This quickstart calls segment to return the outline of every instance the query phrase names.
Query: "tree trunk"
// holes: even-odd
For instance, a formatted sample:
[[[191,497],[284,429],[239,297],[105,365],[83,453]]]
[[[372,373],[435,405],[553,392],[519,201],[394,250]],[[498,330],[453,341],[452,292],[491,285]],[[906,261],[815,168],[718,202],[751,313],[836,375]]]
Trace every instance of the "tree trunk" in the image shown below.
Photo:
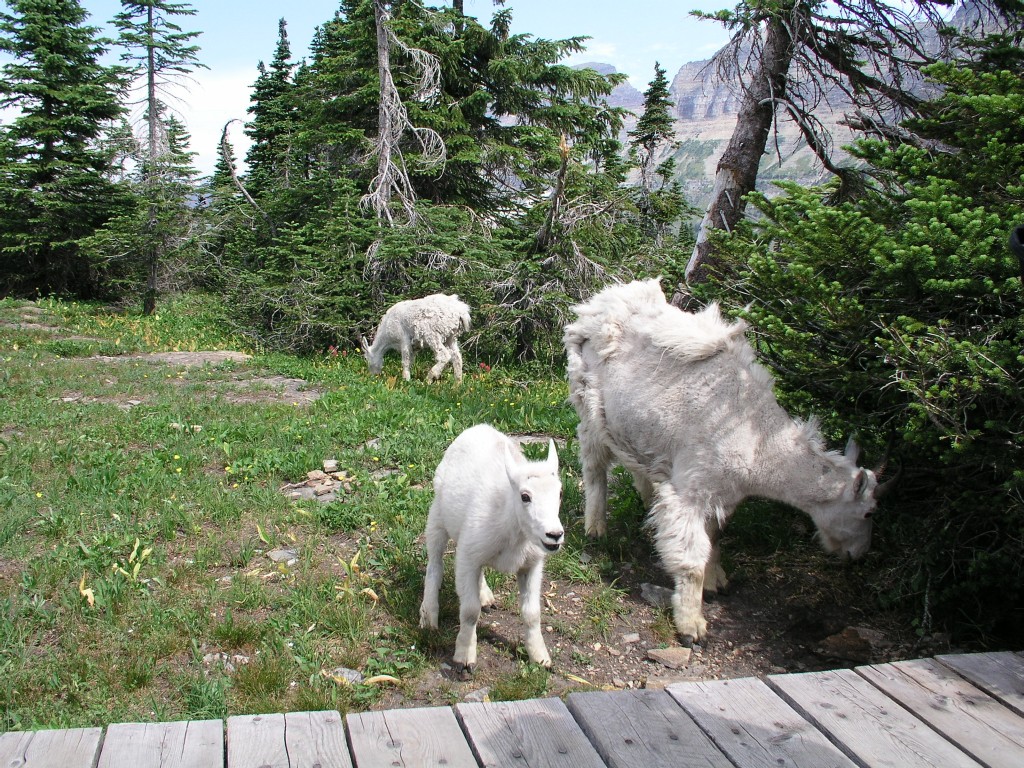
[[[718,262],[708,233],[713,229],[731,230],[743,216],[745,205],[744,196],[754,190],[759,166],[774,119],[777,100],[785,96],[787,74],[793,55],[793,41],[786,19],[774,16],[767,20],[763,47],[750,82],[743,95],[733,135],[717,166],[712,200],[701,223],[694,249],[686,268],[685,277],[688,284],[703,283]]]
[[[158,213],[155,197],[157,178],[157,162],[159,154],[158,136],[159,120],[156,80],[156,63],[155,56],[156,44],[154,30],[154,8],[149,6],[147,18],[147,105],[148,119],[147,168],[145,182],[149,204],[147,217],[145,247],[145,259],[147,267],[147,282],[143,300],[143,314],[147,316],[152,315],[156,308],[158,266],[159,254],[156,240]]]

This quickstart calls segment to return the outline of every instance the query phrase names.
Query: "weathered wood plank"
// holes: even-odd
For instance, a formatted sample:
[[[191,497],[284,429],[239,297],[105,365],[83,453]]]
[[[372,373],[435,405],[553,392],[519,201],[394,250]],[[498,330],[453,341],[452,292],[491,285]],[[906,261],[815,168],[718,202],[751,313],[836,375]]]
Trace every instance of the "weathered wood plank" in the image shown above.
[[[946,667],[933,660],[915,660],[857,668],[856,672],[943,734],[980,762],[995,768],[1017,768],[1024,764],[1024,719]]]
[[[224,748],[223,723],[220,719],[188,722],[111,724],[107,729],[97,768],[215,768],[224,764]]]
[[[264,714],[260,715],[232,716],[227,719],[227,758],[228,768],[290,768],[285,739],[285,719],[283,714]]]
[[[560,699],[553,698],[524,701],[480,703],[463,703],[456,705],[456,712],[480,765],[502,768],[512,765],[533,768],[556,766],[563,768],[604,768],[604,763]]]
[[[956,655],[939,655],[936,659],[965,677],[984,691],[998,699],[1018,713],[1024,716],[1024,659],[1020,655],[1009,652],[997,652]]]
[[[937,765],[952,768],[976,768],[978,763],[854,672],[846,669],[836,671],[770,676],[769,684],[784,695],[794,707],[866,765],[899,768],[932,768]]]
[[[624,690],[611,692],[587,692],[570,694],[567,701],[568,708],[604,761],[612,768],[671,768],[705,766],[709,768],[731,768],[732,764],[700,729],[671,696],[662,691]]]
[[[319,765],[325,768],[349,768],[351,764],[341,717],[337,712],[271,714],[229,717],[227,723],[227,756],[228,768],[308,768]]]
[[[453,712],[448,706],[399,710],[378,711],[350,714],[346,717],[356,768],[412,768],[443,765],[447,768],[477,768],[477,763]]]
[[[729,680],[673,684],[667,689],[738,768],[803,768],[849,767],[856,765],[810,723],[778,696],[761,680],[750,678]]]
[[[0,765],[11,768],[90,768],[94,765],[102,734],[102,728],[81,728],[81,729],[10,732],[0,734]]]
[[[285,715],[285,740],[291,768],[352,768],[353,763],[350,757],[342,716],[336,711],[289,713]]]

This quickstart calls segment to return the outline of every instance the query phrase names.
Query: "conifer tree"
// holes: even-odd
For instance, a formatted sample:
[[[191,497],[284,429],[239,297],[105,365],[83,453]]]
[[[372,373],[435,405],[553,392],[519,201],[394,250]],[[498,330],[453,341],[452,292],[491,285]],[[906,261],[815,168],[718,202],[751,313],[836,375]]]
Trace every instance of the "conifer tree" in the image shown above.
[[[143,314],[152,314],[156,305],[158,268],[161,259],[160,212],[158,207],[170,191],[178,188],[172,183],[165,183],[168,162],[173,163],[170,139],[163,130],[172,123],[165,114],[167,110],[166,98],[169,87],[198,67],[206,67],[197,60],[199,47],[189,42],[201,33],[184,31],[171,17],[195,15],[195,11],[189,4],[162,0],[122,0],[123,11],[115,17],[114,23],[121,32],[119,42],[125,49],[121,59],[133,65],[136,72],[145,78],[145,113],[143,174],[145,181],[142,192],[147,201],[148,213],[143,234],[142,251],[147,273],[143,302]]]
[[[247,186],[256,196],[276,183],[286,187],[291,183],[290,177],[293,154],[292,144],[297,126],[297,105],[294,99],[294,87],[292,76],[295,65],[292,60],[286,21],[283,17],[279,22],[278,42],[269,68],[261,61],[258,65],[259,74],[252,88],[251,105],[248,109],[251,119],[246,126],[246,133],[253,141],[246,157],[248,167]]]
[[[20,114],[2,130],[0,168],[0,289],[30,294],[67,294],[82,297],[97,296],[102,287],[79,247],[79,241],[96,230],[125,204],[125,197],[105,175],[110,167],[110,153],[98,143],[105,129],[123,113],[120,102],[125,86],[123,70],[99,63],[107,41],[97,37],[97,28],[85,24],[87,14],[76,0],[9,0],[10,13],[0,13],[0,50],[12,57],[0,70],[0,106],[20,108]]]
[[[672,181],[675,165],[675,159],[670,155],[659,163],[656,158],[677,147],[671,110],[673,105],[669,97],[669,89],[665,71],[656,61],[655,76],[644,93],[644,108],[634,129],[630,133],[630,155],[640,171],[640,184],[634,192],[643,230],[654,239],[656,245],[660,245],[667,231],[676,226],[688,207],[677,182]]]
[[[645,190],[651,191],[655,184],[653,163],[658,152],[674,142],[674,131],[671,113],[672,103],[670,99],[666,72],[657,61],[655,67],[655,77],[650,82],[644,94],[644,107],[634,129],[629,132],[631,152],[639,168],[641,175],[641,184]]]

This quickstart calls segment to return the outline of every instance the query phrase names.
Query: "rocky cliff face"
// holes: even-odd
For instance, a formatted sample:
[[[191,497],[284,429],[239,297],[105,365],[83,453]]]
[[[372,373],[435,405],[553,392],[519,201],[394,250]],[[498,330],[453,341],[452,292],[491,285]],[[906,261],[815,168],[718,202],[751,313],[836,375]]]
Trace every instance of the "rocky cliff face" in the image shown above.
[[[733,132],[740,101],[738,89],[716,82],[710,60],[685,63],[673,78],[670,88],[674,109],[676,139],[680,143],[673,153],[676,162],[677,176],[692,204],[700,208],[709,202],[718,160]],[[774,180],[785,179],[811,184],[823,180],[821,165],[800,138],[798,127],[790,121],[781,120],[777,136],[772,137],[762,165],[759,186],[769,192]],[[614,88],[608,103],[638,114],[643,110],[643,94],[627,82]],[[834,133],[837,146],[851,139],[849,131],[835,123],[842,115],[842,109],[826,105],[818,116]],[[602,63],[588,63],[579,66],[591,68],[603,74],[615,73],[615,67]],[[628,139],[625,133],[635,125],[635,116],[627,119],[622,138],[624,144]]]
[[[675,134],[679,145],[674,151],[678,178],[693,206],[704,207],[710,199],[717,163],[733,132],[740,103],[740,89],[736,86],[719,82],[710,59],[683,64],[672,80],[670,91],[675,107]],[[759,175],[758,188],[770,194],[775,180],[790,180],[809,185],[824,181],[829,176],[801,137],[798,127],[791,120],[779,117],[777,133],[770,137]],[[839,124],[850,104],[839,95],[824,99],[814,114],[832,137],[834,158],[841,163],[845,158],[842,147],[851,143],[855,137],[849,129]],[[982,35],[1000,30],[1002,23],[981,7],[968,1],[961,4],[949,23],[952,27]],[[640,113],[643,107],[643,94],[628,84],[617,86],[610,98],[610,103]],[[926,41],[926,48],[937,54],[941,43],[940,36],[933,34]],[[606,64],[585,64],[605,74],[615,71],[614,67]],[[633,118],[627,122],[626,131],[636,125]]]

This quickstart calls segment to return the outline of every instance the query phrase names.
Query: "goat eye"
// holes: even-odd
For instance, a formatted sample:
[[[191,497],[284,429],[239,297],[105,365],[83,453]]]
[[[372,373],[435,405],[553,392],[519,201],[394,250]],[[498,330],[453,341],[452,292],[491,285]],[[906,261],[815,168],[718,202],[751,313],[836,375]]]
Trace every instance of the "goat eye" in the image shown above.
[[[521,499],[523,503],[530,503],[531,499],[531,495],[527,492],[522,492],[521,495]]]
[[[873,513],[874,512],[866,512],[864,515],[865,520],[866,519],[870,519],[872,517]]]

